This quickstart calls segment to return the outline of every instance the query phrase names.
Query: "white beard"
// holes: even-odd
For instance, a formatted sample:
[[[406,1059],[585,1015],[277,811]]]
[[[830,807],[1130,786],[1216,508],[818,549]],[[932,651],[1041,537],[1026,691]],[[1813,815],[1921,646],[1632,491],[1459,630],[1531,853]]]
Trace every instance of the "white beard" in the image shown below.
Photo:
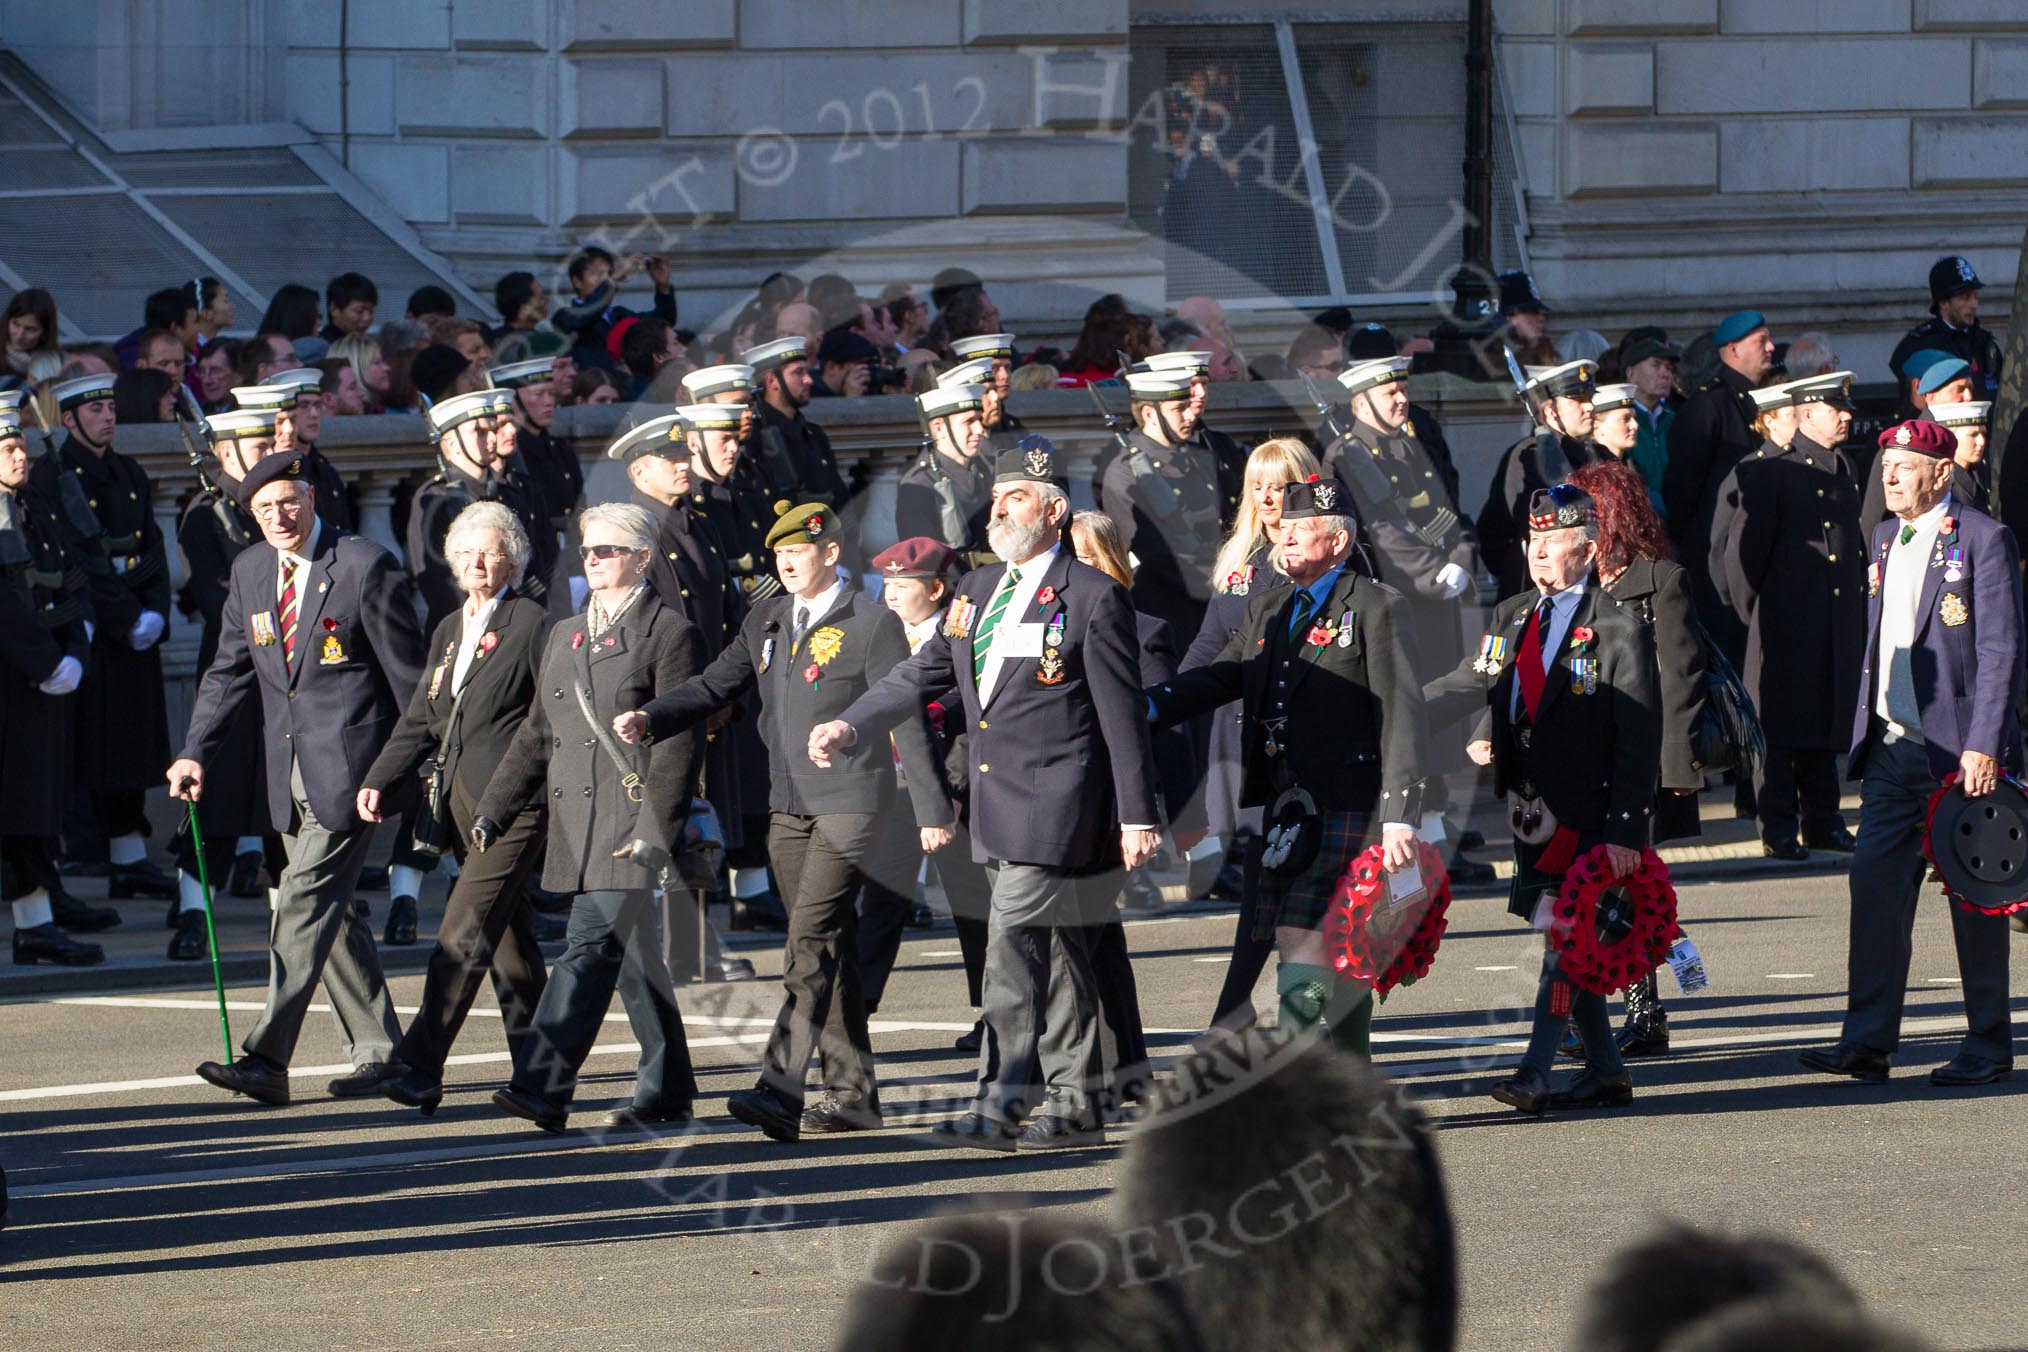
[[[996,518],[988,526],[989,547],[1001,558],[1010,561],[1030,557],[1046,545],[1054,529],[1045,519],[1039,519],[1025,526],[1016,524],[1003,518]]]

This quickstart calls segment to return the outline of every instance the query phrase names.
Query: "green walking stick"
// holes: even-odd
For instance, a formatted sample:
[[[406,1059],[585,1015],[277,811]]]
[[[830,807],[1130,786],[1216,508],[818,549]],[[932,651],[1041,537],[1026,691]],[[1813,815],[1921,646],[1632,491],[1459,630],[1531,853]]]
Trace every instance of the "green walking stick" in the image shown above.
[[[199,824],[197,804],[192,800],[188,805],[188,825],[195,848],[193,852],[197,859],[199,879],[205,902],[205,914],[211,962],[217,997],[226,1064],[230,1065],[235,1059],[229,1025],[226,999],[212,907],[212,894],[208,882],[204,844]]]

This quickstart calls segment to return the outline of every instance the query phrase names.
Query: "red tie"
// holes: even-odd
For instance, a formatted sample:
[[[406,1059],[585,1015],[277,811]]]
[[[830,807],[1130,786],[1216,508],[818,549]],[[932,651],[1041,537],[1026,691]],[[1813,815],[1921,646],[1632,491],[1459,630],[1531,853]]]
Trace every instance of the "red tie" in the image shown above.
[[[1546,682],[1543,659],[1542,636],[1542,616],[1547,602],[1538,605],[1531,616],[1516,661],[1517,677],[1519,681],[1523,707],[1531,721],[1536,717]]]
[[[280,624],[286,665],[292,666],[298,619],[297,595],[295,584],[295,568],[289,565],[285,569],[285,580],[279,603]]]

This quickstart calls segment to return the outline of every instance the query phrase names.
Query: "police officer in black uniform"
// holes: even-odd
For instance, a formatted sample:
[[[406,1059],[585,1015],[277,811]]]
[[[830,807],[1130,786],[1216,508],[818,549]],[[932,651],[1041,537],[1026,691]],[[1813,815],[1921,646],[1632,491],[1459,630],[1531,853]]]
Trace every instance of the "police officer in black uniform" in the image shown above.
[[[60,832],[70,766],[73,709],[91,644],[86,631],[93,612],[83,550],[63,504],[32,484],[18,406],[0,409],[0,828],[0,897],[12,904],[12,955],[16,964],[92,965],[103,960],[103,949],[71,939],[64,929],[98,930],[120,923],[117,911],[68,903],[57,880],[53,845]],[[81,522],[92,522],[81,500],[75,504]]]
[[[217,887],[231,877],[236,895],[256,895],[258,870],[265,862],[272,877],[280,878],[284,858],[270,816],[265,775],[262,709],[250,700],[237,711],[213,760],[215,779],[197,807],[205,860],[200,874],[197,844],[185,830],[175,838],[179,894],[167,956],[177,960],[199,960],[208,953],[204,880]],[[211,415],[205,423],[216,461],[215,469],[200,475],[200,489],[186,505],[178,525],[178,542],[188,566],[188,594],[202,618],[197,670],[206,671],[217,651],[234,558],[263,537],[240,495],[240,483],[247,471],[275,449],[279,419],[273,410],[244,409]]]
[[[1191,381],[1182,373],[1145,371],[1127,373],[1136,428],[1122,434],[1101,471],[1097,496],[1102,510],[1114,518],[1139,565],[1132,590],[1135,609],[1168,623],[1176,634],[1196,634],[1209,601],[1213,565],[1223,537],[1217,465],[1197,441]]]
[[[76,702],[75,776],[90,798],[108,848],[110,895],[116,899],[147,896],[167,900],[177,894],[174,880],[147,861],[144,792],[160,785],[169,757],[167,707],[159,646],[172,602],[165,541],[153,513],[151,480],[139,464],[111,447],[116,425],[111,375],[86,374],[51,387],[67,437],[54,451],[37,459],[29,479],[50,502],[80,494],[98,532],[82,546],[92,589],[94,623],[91,656]]]
[[[1495,473],[1493,486],[1477,520],[1478,541],[1489,568],[1493,569],[1503,598],[1522,590],[1528,582],[1523,555],[1527,537],[1527,509],[1535,491],[1561,482],[1569,471],[1590,462],[1600,454],[1588,441],[1593,424],[1592,397],[1595,390],[1596,364],[1586,359],[1548,368],[1528,368],[1522,395],[1535,419],[1535,429],[1505,452]]]
[[[1850,854],[1856,842],[1840,816],[1836,754],[1848,747],[1865,646],[1867,533],[1859,521],[1860,499],[1851,465],[1843,454],[1819,439],[1836,420],[1822,415],[1850,402],[1851,372],[1837,372],[1754,392],[1767,400],[1769,417],[1794,426],[1804,408],[1815,410],[1809,429],[1798,427],[1783,445],[1771,439],[1735,469],[1739,508],[1722,547],[1729,599],[1749,632],[1744,676],[1761,717],[1767,742],[1755,793],[1765,854],[1783,860],[1803,860],[1811,849]]]
[[[1933,348],[1964,360],[1971,369],[1974,400],[1992,400],[1997,396],[2004,360],[1999,342],[1979,323],[1979,294],[1983,284],[1967,259],[1953,254],[1936,260],[1928,275],[1931,318],[1920,323],[1900,340],[1890,357],[1890,366],[1901,388],[1903,419],[1913,416],[1915,410],[1907,395],[1913,374],[1905,366],[1914,353]]]
[[[947,383],[950,376],[987,363],[981,358],[939,378],[939,387],[917,397],[929,444],[901,473],[896,493],[895,530],[900,538],[928,537],[955,551],[967,568],[993,560],[986,537],[991,505],[992,472],[985,450],[991,441],[983,411],[991,387],[980,383]]]

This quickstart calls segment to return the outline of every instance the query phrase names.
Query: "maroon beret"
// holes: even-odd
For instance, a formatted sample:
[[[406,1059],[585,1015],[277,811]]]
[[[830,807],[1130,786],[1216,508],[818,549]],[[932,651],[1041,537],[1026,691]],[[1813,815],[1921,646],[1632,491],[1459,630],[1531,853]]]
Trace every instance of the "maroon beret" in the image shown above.
[[[1953,432],[1941,424],[1927,419],[1915,419],[1898,424],[1881,432],[1877,441],[1882,450],[1902,450],[1934,458],[1949,459],[1956,453],[1957,438]]]
[[[933,578],[943,576],[956,569],[957,557],[954,551],[935,539],[917,536],[902,540],[875,555],[871,561],[874,568],[887,578]]]

